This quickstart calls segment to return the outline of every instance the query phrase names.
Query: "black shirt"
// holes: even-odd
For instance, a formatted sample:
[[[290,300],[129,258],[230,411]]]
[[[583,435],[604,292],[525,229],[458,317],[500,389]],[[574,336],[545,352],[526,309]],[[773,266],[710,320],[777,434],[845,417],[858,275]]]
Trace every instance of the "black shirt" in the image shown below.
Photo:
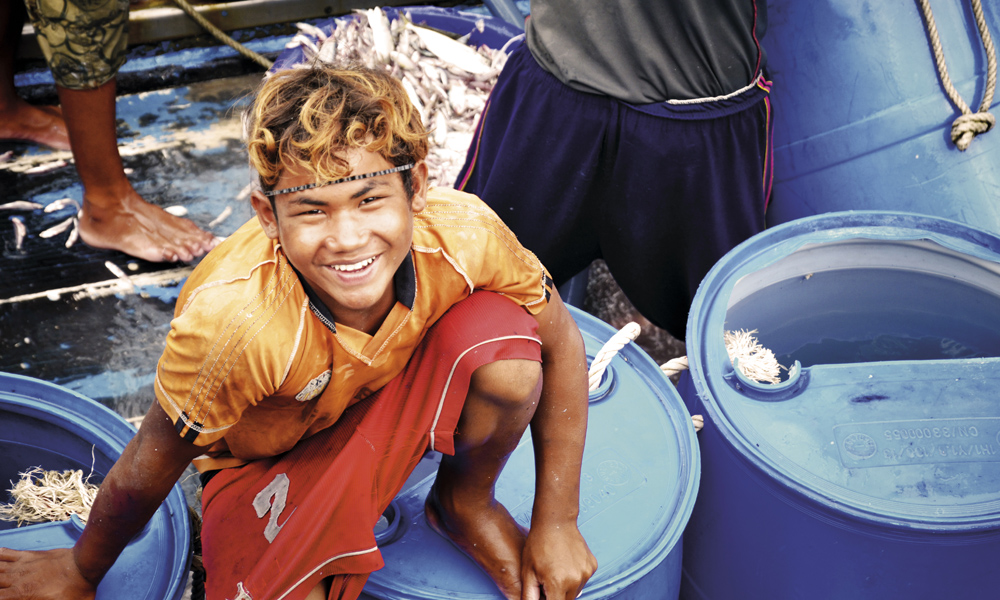
[[[528,47],[537,62],[566,85],[584,92],[607,95],[626,102],[640,104],[672,100],[686,100],[724,96],[751,85],[764,67],[764,57],[759,42],[766,27],[766,0],[531,0],[531,14],[526,27]]]

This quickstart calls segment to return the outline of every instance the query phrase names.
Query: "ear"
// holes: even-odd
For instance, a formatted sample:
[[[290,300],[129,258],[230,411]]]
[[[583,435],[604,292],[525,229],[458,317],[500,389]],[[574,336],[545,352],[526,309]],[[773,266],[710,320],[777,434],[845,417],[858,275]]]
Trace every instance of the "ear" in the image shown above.
[[[427,202],[426,198],[428,189],[428,167],[424,161],[420,161],[412,170],[412,180],[414,193],[411,202],[411,209],[413,213],[421,212],[426,206]]]
[[[251,195],[251,203],[257,215],[257,217],[266,235],[271,239],[278,239],[278,231],[277,218],[275,214],[270,200],[266,197],[258,190],[254,190]]]

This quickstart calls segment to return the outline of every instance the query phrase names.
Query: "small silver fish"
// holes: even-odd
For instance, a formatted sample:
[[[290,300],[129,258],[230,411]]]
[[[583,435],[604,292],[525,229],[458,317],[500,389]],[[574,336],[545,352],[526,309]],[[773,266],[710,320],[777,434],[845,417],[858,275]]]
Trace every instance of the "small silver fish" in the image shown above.
[[[319,28],[313,25],[306,23],[300,22],[295,25],[300,31],[307,35],[311,35],[319,41],[322,42],[326,41],[327,37],[326,33]]]
[[[251,194],[253,190],[253,183],[249,183],[236,195],[236,200],[241,201],[247,199]]]
[[[14,201],[0,205],[0,210],[35,210],[44,208],[44,206],[35,202],[25,201]]]
[[[72,206],[79,210],[80,206],[78,202],[71,198],[63,198],[46,205],[43,212],[48,213],[57,212],[55,211],[61,210],[69,206]]]
[[[110,261],[106,261],[105,265],[108,270],[118,278],[130,286],[134,285],[131,280],[127,274],[119,267],[114,263]]]
[[[15,241],[15,250],[19,252],[21,251],[25,237],[26,237],[27,231],[22,217],[12,216],[10,219],[14,225]]]
[[[73,226],[67,239],[65,243],[65,247],[68,248],[72,247],[79,237],[79,223],[78,219],[74,218],[73,221]]]
[[[67,166],[69,164],[64,160],[57,160],[55,161],[41,164],[25,170],[24,173],[29,174],[34,174],[47,172],[53,170]]]
[[[233,210],[230,206],[227,206],[219,215],[208,224],[207,228],[212,228],[221,223],[232,214]]]
[[[39,238],[48,238],[53,237],[65,231],[71,227],[76,219],[76,217],[71,217],[56,225],[45,230],[39,234]]]

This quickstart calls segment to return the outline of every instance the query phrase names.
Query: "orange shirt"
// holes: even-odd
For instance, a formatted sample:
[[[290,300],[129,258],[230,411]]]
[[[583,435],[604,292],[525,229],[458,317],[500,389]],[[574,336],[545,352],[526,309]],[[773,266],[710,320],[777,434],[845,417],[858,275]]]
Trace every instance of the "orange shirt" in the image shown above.
[[[180,294],[164,352],[159,361],[154,388],[158,402],[175,423],[180,436],[207,449],[194,463],[200,471],[230,467],[290,450],[298,441],[333,424],[347,407],[377,390],[402,371],[427,329],[453,305],[478,288],[505,295],[535,315],[546,305],[553,282],[534,254],[523,248],[494,212],[477,197],[450,189],[430,189],[426,209],[415,215],[412,252],[395,275],[397,302],[374,336],[332,322],[332,315],[299,278],[276,241],[268,239],[255,217],[205,257],[186,282]]]

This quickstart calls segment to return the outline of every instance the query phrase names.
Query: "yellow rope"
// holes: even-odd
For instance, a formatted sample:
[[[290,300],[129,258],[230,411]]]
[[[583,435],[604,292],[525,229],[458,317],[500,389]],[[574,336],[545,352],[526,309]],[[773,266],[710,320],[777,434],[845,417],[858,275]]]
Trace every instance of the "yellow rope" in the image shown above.
[[[953,85],[948,74],[943,51],[930,5],[929,0],[917,0],[923,14],[926,29],[932,46],[939,75],[946,92],[953,103],[962,113],[953,123],[951,135],[952,141],[960,151],[966,150],[975,136],[990,130],[995,125],[995,116],[987,112],[992,102],[996,84],[996,74],[997,68],[995,50],[983,12],[980,0],[971,0],[974,15],[987,57],[987,84],[983,100],[977,112],[973,113]]]
[[[185,0],[174,0],[178,6],[200,25],[217,39],[223,43],[237,51],[241,55],[258,63],[266,69],[270,69],[274,62],[247,48],[236,41],[201,15],[194,7]]]

